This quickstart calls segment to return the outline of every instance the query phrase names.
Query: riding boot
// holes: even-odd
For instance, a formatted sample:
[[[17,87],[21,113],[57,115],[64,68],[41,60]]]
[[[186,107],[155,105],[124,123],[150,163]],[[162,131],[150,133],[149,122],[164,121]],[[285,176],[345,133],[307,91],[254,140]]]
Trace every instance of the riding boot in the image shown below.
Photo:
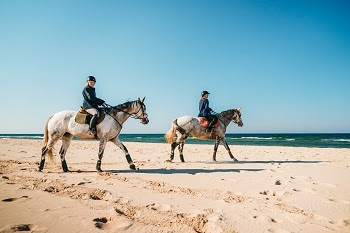
[[[96,126],[97,124],[98,116],[96,113],[91,119],[90,123],[89,134],[95,134],[93,135],[97,134]]]
[[[212,133],[213,128],[214,124],[214,122],[216,121],[212,120],[211,121],[209,124],[208,129],[207,127],[206,132],[211,133]]]

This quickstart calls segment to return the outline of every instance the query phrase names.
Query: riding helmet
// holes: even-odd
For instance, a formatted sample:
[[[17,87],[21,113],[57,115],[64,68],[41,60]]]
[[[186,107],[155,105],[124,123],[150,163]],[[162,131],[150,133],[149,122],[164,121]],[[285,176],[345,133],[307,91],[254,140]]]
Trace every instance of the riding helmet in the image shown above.
[[[211,94],[207,91],[203,91],[201,94],[202,97],[207,94]]]
[[[88,76],[87,81],[92,81],[96,82],[96,80],[94,76]]]

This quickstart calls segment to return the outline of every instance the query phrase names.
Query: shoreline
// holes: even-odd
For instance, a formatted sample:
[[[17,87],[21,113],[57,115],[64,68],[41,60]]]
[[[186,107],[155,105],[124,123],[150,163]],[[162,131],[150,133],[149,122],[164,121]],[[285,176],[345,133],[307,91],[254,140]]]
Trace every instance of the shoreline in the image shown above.
[[[0,189],[0,232],[14,232],[15,227],[25,227],[35,232],[101,232],[101,229],[117,232],[247,232],[350,232],[350,175],[350,148],[325,148],[262,146],[230,146],[232,152],[239,162],[232,162],[223,145],[219,146],[217,156],[218,163],[211,161],[213,146],[202,144],[185,144],[184,151],[185,164],[180,162],[178,151],[175,151],[174,163],[163,162],[170,157],[170,144],[163,143],[124,142],[135,164],[140,170],[130,170],[122,151],[111,143],[107,144],[101,167],[106,171],[98,174],[95,170],[98,148],[98,141],[74,140],[68,150],[66,158],[70,173],[63,173],[58,155],[54,165],[47,162],[42,173],[37,171],[40,154],[41,140],[15,139],[1,140],[0,151]],[[58,153],[61,143],[57,143],[54,154]]]

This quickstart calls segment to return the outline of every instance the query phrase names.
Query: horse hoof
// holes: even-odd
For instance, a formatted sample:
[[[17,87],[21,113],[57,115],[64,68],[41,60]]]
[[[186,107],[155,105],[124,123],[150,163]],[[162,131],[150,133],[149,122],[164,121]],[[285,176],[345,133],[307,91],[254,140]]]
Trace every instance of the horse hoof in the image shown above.
[[[131,164],[130,167],[130,169],[135,170],[136,170],[136,166],[133,164]]]
[[[68,170],[63,170],[63,172],[67,173],[71,171],[67,169]]]
[[[233,158],[234,163],[235,162],[237,162],[239,161],[235,158]]]
[[[96,169],[98,173],[102,173],[104,171],[101,169]]]
[[[168,160],[163,161],[167,163],[172,163],[172,160],[168,159]]]

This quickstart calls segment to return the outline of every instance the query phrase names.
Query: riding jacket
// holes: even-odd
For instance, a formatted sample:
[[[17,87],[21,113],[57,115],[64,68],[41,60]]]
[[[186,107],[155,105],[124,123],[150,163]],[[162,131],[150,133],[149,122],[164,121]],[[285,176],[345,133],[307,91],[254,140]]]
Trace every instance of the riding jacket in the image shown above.
[[[83,107],[84,109],[88,109],[93,108],[98,109],[98,106],[103,104],[105,101],[96,97],[95,88],[88,85],[83,89],[82,95],[83,94],[84,99],[83,103]]]
[[[198,117],[206,117],[212,115],[211,113],[212,109],[209,106],[209,100],[206,98],[202,98],[199,103],[199,112]]]

